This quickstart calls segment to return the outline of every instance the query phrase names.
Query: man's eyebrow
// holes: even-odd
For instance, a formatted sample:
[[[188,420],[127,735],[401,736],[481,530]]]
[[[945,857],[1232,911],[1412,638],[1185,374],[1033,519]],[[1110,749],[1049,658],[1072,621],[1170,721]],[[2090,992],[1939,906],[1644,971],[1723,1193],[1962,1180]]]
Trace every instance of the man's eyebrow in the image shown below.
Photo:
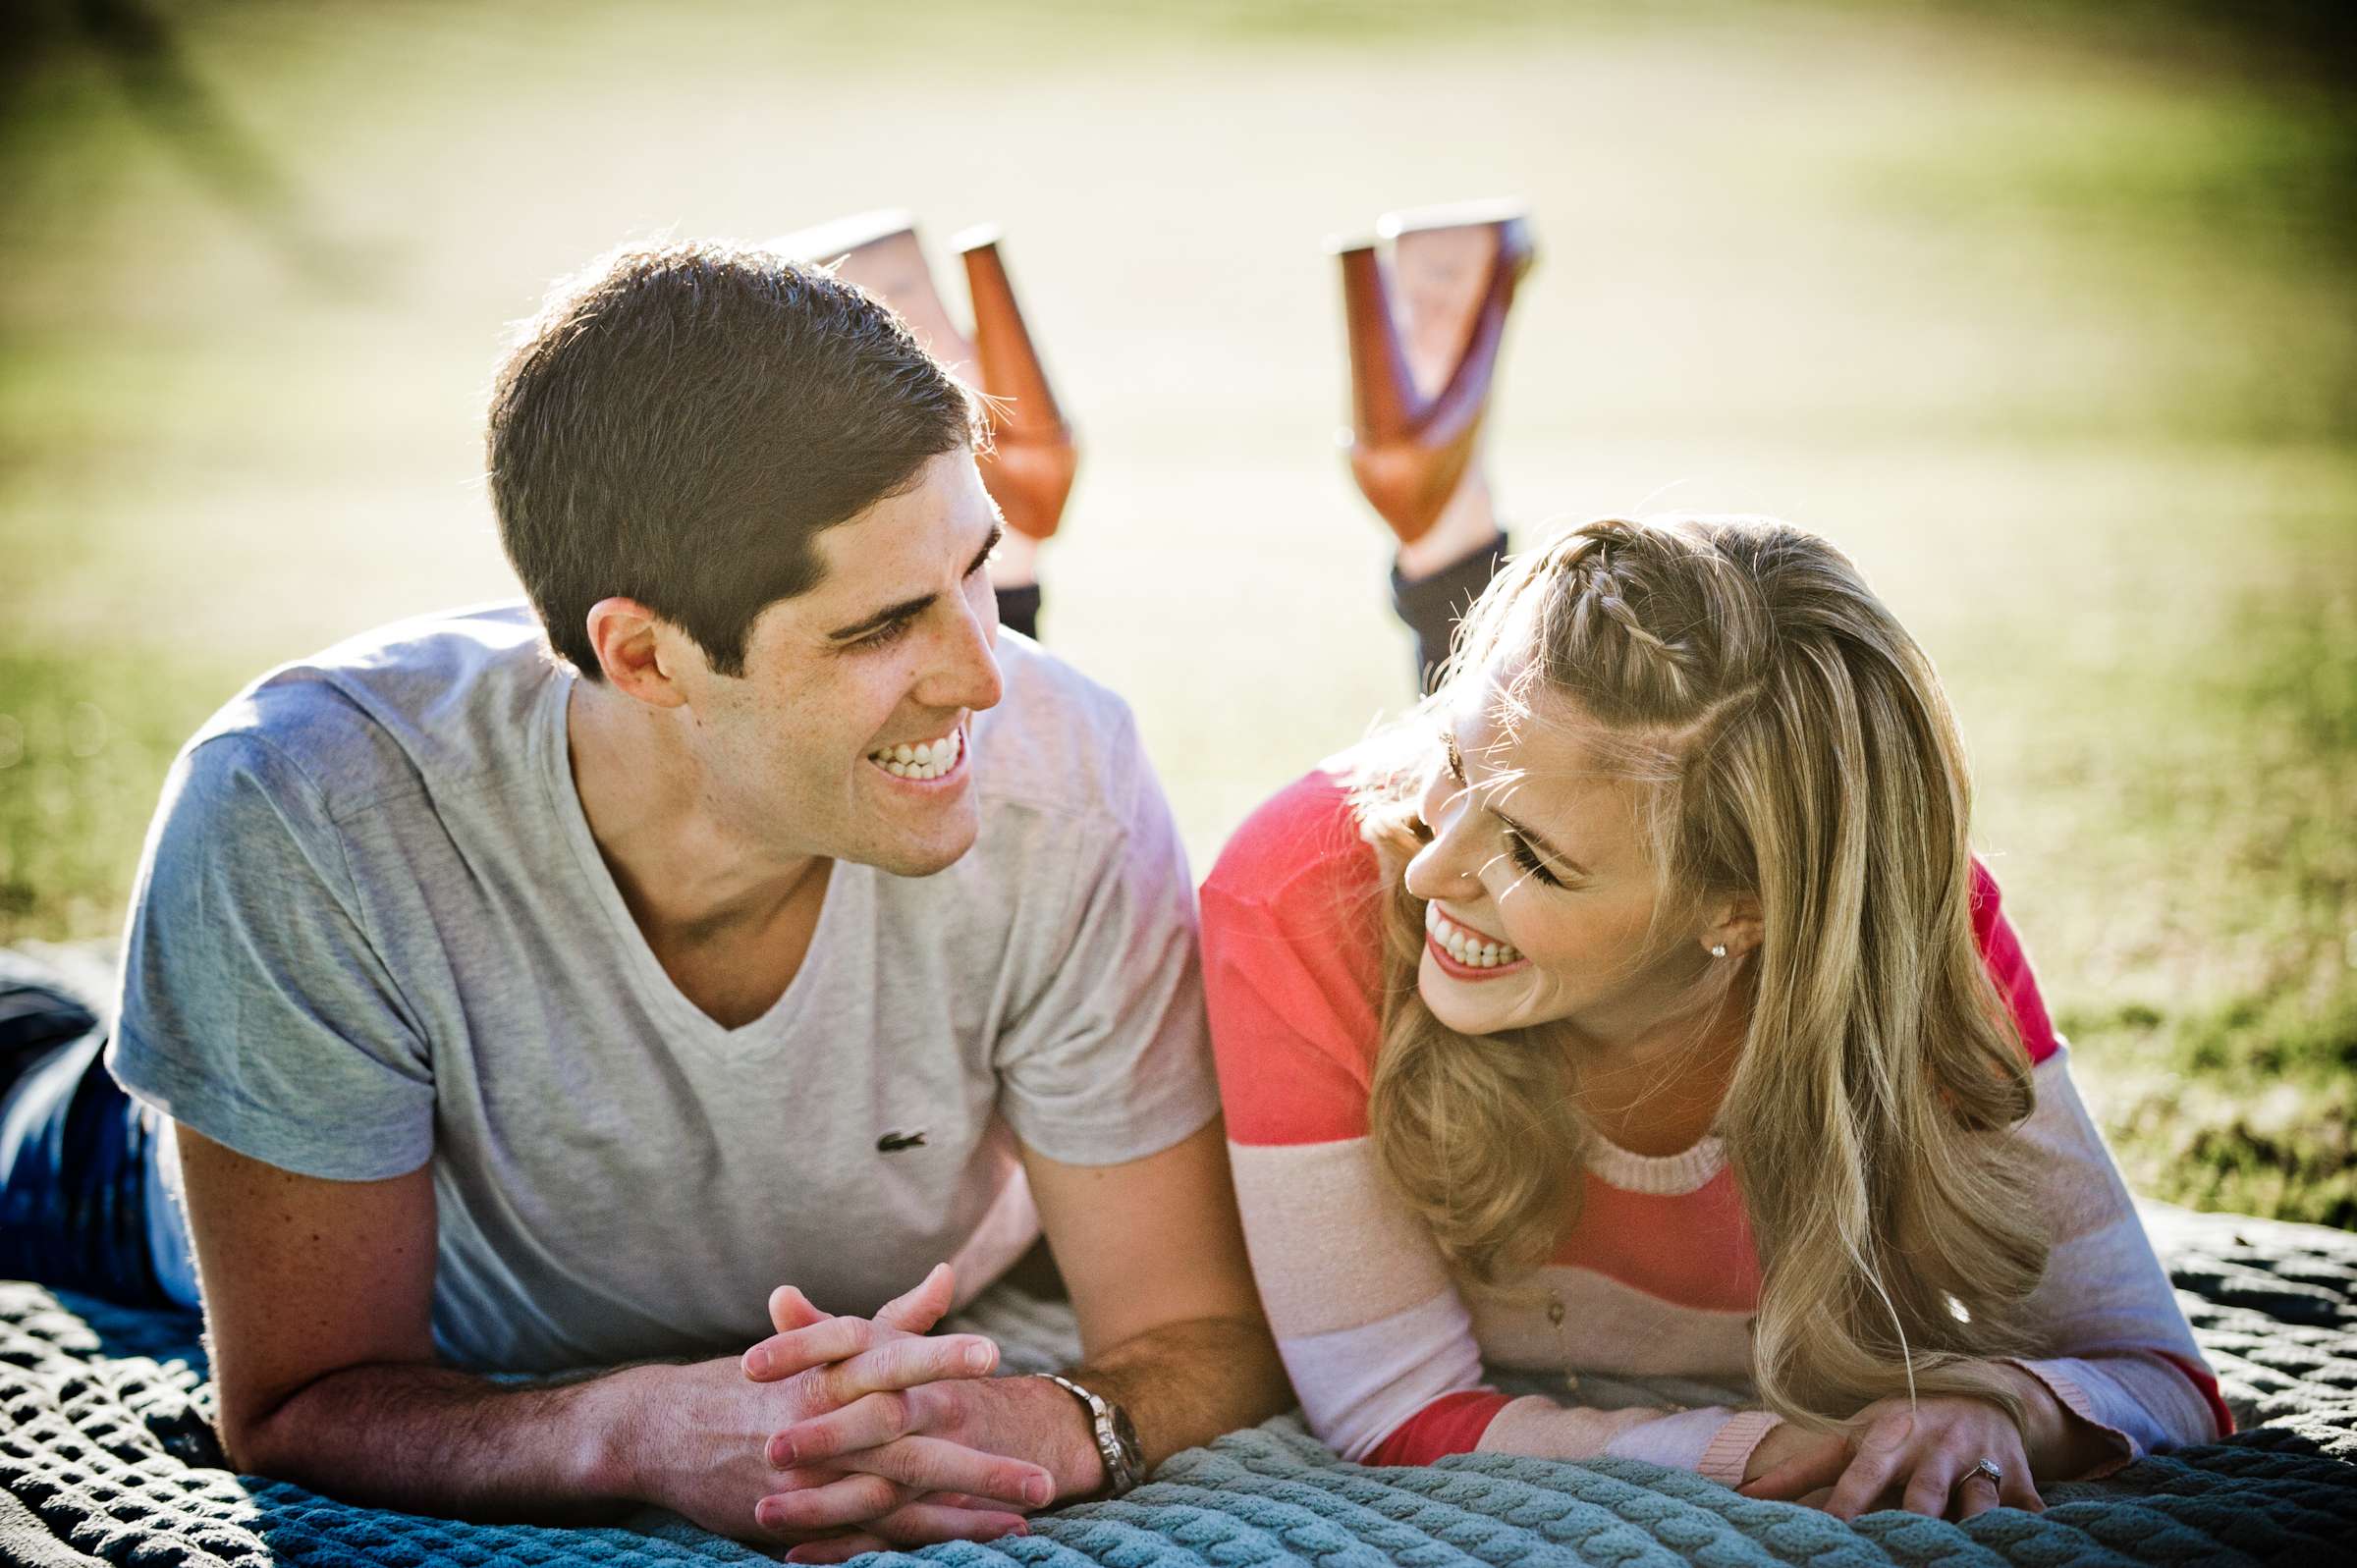
[[[1511,831],[1538,849],[1548,858],[1558,863],[1577,876],[1584,878],[1593,875],[1577,861],[1554,846],[1540,835],[1492,806],[1490,813]]]
[[[843,642],[852,640],[897,622],[917,616],[933,605],[941,596],[937,593],[929,593],[888,605],[857,622],[825,633],[829,642]],[[982,568],[1003,537],[1004,524],[994,523],[991,533],[966,569],[966,576]]]
[[[969,576],[986,565],[990,556],[1002,541],[1005,533],[1005,525],[1002,521],[994,520],[991,530],[982,547],[969,564],[965,575]]]
[[[938,599],[939,594],[925,594],[887,606],[855,622],[835,629],[825,634],[830,642],[841,642],[852,640],[897,622],[919,615]]]

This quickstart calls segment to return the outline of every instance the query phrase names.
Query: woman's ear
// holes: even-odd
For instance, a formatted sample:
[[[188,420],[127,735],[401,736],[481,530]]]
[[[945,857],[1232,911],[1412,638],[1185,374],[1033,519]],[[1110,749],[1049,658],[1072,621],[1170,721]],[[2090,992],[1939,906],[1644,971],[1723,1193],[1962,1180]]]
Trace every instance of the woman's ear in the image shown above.
[[[1700,944],[1716,957],[1723,947],[1726,958],[1740,958],[1755,950],[1763,941],[1763,925],[1760,901],[1756,893],[1742,892],[1718,900],[1708,909]]]

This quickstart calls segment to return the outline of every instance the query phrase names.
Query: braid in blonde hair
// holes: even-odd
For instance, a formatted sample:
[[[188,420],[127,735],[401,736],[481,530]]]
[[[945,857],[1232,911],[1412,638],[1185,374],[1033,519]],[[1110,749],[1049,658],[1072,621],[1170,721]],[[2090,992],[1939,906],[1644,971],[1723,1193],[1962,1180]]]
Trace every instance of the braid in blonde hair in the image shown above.
[[[1929,662],[1836,549],[1773,518],[1594,521],[1508,565],[1467,618],[1435,705],[1495,673],[1508,677],[1504,699],[1526,708],[1534,688],[1573,705],[1617,741],[1620,766],[1641,788],[1653,860],[1675,897],[1748,892],[1761,902],[1764,941],[1734,977],[1749,1013],[1742,1055],[1719,1120],[1765,1273],[1754,1332],[1754,1374],[1764,1402],[1789,1417],[1822,1426],[1889,1393],[1972,1392],[2014,1409],[2015,1395],[1986,1360],[2023,1348],[2019,1309],[2043,1271],[2047,1245],[2015,1151],[2001,1135],[2032,1108],[2026,1054],[1980,959],[1970,923],[1969,793],[1958,736]],[[1472,1041],[1438,1024],[1415,992],[1423,909],[1391,876],[1382,1034],[1370,1098],[1371,1134],[1380,1163],[1453,1264],[1478,1284],[1500,1285],[1545,1259],[1573,1209],[1583,1134],[1569,1100],[1569,1066],[1530,1031]],[[1395,872],[1413,851],[1413,770],[1371,771],[1355,792],[1362,824]]]

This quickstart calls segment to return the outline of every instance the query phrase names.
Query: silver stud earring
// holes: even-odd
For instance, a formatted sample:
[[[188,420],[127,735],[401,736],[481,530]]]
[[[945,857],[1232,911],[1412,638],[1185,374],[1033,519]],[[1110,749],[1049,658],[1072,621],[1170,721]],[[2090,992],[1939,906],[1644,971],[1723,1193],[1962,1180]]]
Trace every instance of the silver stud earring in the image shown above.
[[[1715,959],[1725,958],[1727,953],[1727,947],[1723,944],[1713,946],[1710,949],[1710,954]]]

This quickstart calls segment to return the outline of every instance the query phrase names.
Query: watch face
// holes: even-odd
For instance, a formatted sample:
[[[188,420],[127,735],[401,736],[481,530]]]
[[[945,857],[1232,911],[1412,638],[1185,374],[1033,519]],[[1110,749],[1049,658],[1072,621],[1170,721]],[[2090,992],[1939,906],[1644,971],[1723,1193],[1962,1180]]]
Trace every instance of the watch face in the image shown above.
[[[1142,1458],[1142,1451],[1133,1423],[1125,1407],[1115,1406],[1113,1418],[1114,1436],[1132,1475],[1139,1469]]]

